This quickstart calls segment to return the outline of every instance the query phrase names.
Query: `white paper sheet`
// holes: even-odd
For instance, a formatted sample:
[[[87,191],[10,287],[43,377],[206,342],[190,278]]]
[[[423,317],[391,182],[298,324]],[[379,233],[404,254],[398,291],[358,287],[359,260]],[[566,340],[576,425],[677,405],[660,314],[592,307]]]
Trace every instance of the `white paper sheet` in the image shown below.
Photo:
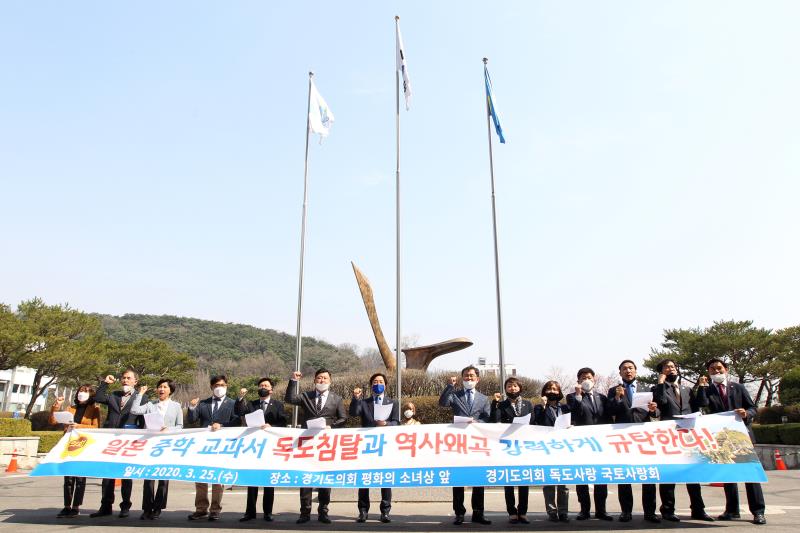
[[[554,423],[554,429],[565,429],[571,426],[571,413],[563,413],[557,417]]]
[[[318,417],[320,418],[309,419],[306,421],[307,429],[325,429],[327,425],[325,417]]]
[[[531,416],[531,413],[527,413],[529,414],[522,416],[514,417],[512,424],[530,425]]]
[[[256,410],[252,412],[245,415],[245,421],[247,427],[260,427],[266,423],[264,413],[264,411],[260,409],[256,409]]]
[[[649,403],[653,401],[653,392],[637,392],[633,394],[632,408],[642,408],[647,409]]]
[[[385,404],[387,405],[379,404],[374,404],[374,419],[377,421],[386,421],[390,417],[393,405],[394,404]]]
[[[469,423],[473,422],[473,418],[471,417],[458,416],[454,416],[453,423],[456,424],[462,424]]]
[[[62,424],[72,424],[74,421],[72,412],[66,411],[55,411],[53,415],[57,423]]]
[[[697,418],[701,416],[702,416],[702,412],[698,411],[690,414],[682,415],[674,415],[673,419],[674,418],[679,419],[690,419]]]
[[[155,412],[153,413],[148,413],[143,415],[144,420],[146,429],[151,430],[159,430],[165,426],[164,421],[163,415],[159,412]]]

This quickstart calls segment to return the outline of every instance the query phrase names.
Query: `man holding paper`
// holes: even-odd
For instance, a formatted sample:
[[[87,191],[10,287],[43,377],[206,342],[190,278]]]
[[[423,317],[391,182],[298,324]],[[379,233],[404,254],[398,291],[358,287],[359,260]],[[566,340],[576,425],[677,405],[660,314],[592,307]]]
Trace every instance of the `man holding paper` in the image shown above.
[[[262,377],[257,384],[259,398],[248,402],[245,398],[248,389],[242,388],[235,406],[236,415],[244,417],[247,427],[259,427],[263,429],[271,427],[286,427],[287,421],[283,403],[272,398],[274,382],[269,377]],[[258,495],[258,487],[248,487],[246,509],[244,516],[240,519],[240,523],[256,519],[256,506]],[[262,508],[265,521],[272,521],[272,512],[274,500],[274,488],[265,486],[263,490]]]
[[[660,415],[657,404],[652,401],[652,393],[636,393],[636,386],[637,366],[632,360],[626,359],[619,364],[619,374],[622,382],[608,391],[609,407],[615,423],[638,423],[651,421],[657,419]],[[642,503],[645,521],[653,523],[660,523],[660,519],[656,514],[656,484],[642,484]],[[621,513],[619,517],[619,522],[628,522],[632,520],[633,500],[632,488],[630,484],[621,484],[617,486]]]
[[[299,382],[303,374],[299,371],[293,372],[286,390],[285,401],[300,408],[304,418],[303,427],[307,429],[327,429],[344,427],[347,417],[342,398],[333,392],[329,390],[331,383],[331,374],[327,369],[321,368],[316,371],[314,381],[314,390],[299,393]],[[312,505],[312,488],[302,487],[300,491],[300,516],[297,520],[298,525],[309,521]],[[328,525],[332,522],[328,516],[328,506],[330,502],[331,488],[318,488],[318,521]]]
[[[130,413],[144,416],[147,430],[162,431],[169,429],[181,429],[183,425],[183,413],[181,405],[177,402],[170,399],[175,390],[175,383],[169,379],[160,379],[157,384],[158,399],[148,403],[140,404],[140,397],[144,398],[148,389],[148,386],[141,386],[133,398],[134,403]],[[162,510],[166,507],[168,492],[168,480],[159,480],[156,491],[154,480],[145,480],[143,486],[142,514],[141,519],[158,520]]]
[[[361,418],[361,427],[371,427],[394,426],[399,425],[399,409],[396,401],[385,394],[387,378],[383,373],[375,373],[370,377],[371,395],[364,399],[361,388],[354,388],[348,414],[352,417],[357,416]],[[392,488],[381,488],[380,520],[383,524],[391,522],[389,515],[391,508]],[[356,521],[362,523],[367,520],[370,504],[368,488],[359,488],[358,493],[358,508],[359,514]]]

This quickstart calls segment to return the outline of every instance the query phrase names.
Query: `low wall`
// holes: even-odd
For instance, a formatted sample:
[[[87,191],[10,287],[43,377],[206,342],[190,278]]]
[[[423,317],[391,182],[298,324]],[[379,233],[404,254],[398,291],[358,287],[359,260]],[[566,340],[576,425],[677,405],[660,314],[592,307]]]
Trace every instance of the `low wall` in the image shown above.
[[[9,464],[12,458],[12,455],[16,449],[18,467],[28,469],[32,468],[38,463],[38,456],[39,436],[27,436],[25,437],[0,437],[0,466],[5,467]]]
[[[800,468],[800,446],[796,445],[770,444],[756,444],[755,447],[757,453],[765,470],[775,470],[775,463],[774,454],[775,450],[779,450],[781,456],[787,468],[792,469]]]

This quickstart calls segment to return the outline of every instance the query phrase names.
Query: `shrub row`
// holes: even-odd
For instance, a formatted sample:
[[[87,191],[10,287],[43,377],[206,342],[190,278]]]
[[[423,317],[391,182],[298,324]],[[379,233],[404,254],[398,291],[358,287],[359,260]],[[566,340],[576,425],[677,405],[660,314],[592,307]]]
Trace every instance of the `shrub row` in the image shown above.
[[[775,406],[759,408],[755,422],[759,424],[781,424],[783,415],[788,418],[787,422],[792,423],[800,423],[800,405],[777,405]]]
[[[800,423],[788,423],[786,424],[769,424],[767,425],[753,424],[752,428],[755,436],[756,442],[760,444],[773,444],[800,445]]]

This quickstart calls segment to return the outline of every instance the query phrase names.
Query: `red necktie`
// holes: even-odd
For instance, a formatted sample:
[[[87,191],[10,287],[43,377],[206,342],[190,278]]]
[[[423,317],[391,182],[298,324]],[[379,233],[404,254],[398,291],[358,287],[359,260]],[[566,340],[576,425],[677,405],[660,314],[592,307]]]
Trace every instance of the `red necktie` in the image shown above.
[[[724,384],[718,384],[718,390],[722,401],[723,407],[727,410],[729,409],[726,389]]]

